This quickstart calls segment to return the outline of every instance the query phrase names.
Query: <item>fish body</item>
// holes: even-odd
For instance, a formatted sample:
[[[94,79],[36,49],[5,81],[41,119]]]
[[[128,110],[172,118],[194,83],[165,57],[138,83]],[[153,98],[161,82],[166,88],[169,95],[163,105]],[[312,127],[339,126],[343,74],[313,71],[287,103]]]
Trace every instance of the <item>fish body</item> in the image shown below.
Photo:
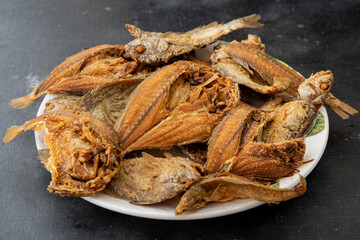
[[[187,211],[204,207],[207,203],[214,202],[224,202],[239,198],[250,198],[268,203],[276,203],[289,200],[296,197],[300,196],[306,192],[306,180],[300,175],[300,184],[292,189],[284,189],[274,188],[270,186],[266,186],[248,179],[247,178],[230,173],[222,173],[220,174],[215,174],[206,176],[199,182],[190,187],[188,191],[183,195],[175,210],[175,215],[179,215]]]
[[[131,35],[136,39],[128,43],[125,47],[130,56],[140,62],[149,64],[153,64],[162,61],[166,61],[172,57],[184,54],[196,49],[206,46],[216,41],[225,35],[235,30],[243,28],[258,28],[264,25],[258,22],[261,16],[254,14],[249,16],[233,20],[225,24],[218,24],[216,21],[205,26],[200,27],[184,33],[177,33],[169,32],[165,33],[151,32],[147,32],[128,24],[126,26]]]
[[[185,191],[190,185],[199,180],[201,176],[197,169],[202,167],[200,165],[196,164],[185,158],[179,157],[173,157],[167,158],[159,157],[155,157],[147,153],[143,152],[143,156],[138,158],[125,159],[122,163],[118,177],[113,179],[108,185],[105,192],[112,196],[126,200],[133,203],[144,204],[154,204],[172,198]]]
[[[127,105],[121,118],[119,118],[115,124],[115,128],[118,132],[121,140],[124,153],[135,150],[155,148],[165,149],[177,145],[184,145],[197,142],[206,142],[211,135],[212,131],[225,115],[229,111],[236,106],[239,100],[239,91],[237,85],[232,83],[230,79],[219,77],[214,69],[187,61],[180,61],[166,66],[153,73],[140,84],[133,93]]]
[[[225,161],[237,155],[244,146],[250,142],[254,141],[261,131],[265,120],[264,115],[259,110],[241,102],[238,107],[230,111],[218,125],[213,132],[208,145],[208,156],[205,168],[209,174],[218,172]]]
[[[58,194],[62,196],[86,196],[93,195],[97,192],[103,190],[108,182],[117,174],[120,168],[120,151],[119,138],[116,132],[107,124],[101,120],[81,111],[65,110],[51,111],[27,122],[22,126],[13,126],[9,128],[3,140],[6,143],[10,141],[24,131],[29,130],[40,131],[45,133],[45,144],[50,150],[50,156],[47,161],[43,161],[46,169],[51,172],[52,180],[47,188],[50,192]]]
[[[274,108],[270,111],[269,116],[263,130],[261,140],[266,143],[277,143],[288,140],[296,138],[304,137],[312,127],[317,115],[317,109],[314,105],[303,100],[297,100],[295,101],[291,101]]]
[[[15,108],[24,108],[32,103],[45,94],[50,93],[66,93],[82,95],[102,84],[123,78],[129,78],[140,75],[145,76],[152,70],[139,68],[139,64],[134,61],[126,58],[125,49],[123,45],[110,45],[106,44],[90,48],[76,54],[68,58],[54,69],[39,85],[35,87],[31,93],[23,97],[11,100],[9,104]]]

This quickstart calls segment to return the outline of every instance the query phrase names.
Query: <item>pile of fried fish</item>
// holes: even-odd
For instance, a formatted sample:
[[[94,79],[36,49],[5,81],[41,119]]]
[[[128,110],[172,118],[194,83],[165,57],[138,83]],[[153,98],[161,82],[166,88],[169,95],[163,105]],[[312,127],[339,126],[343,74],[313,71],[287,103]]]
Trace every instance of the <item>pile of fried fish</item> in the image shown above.
[[[258,36],[249,34],[246,40],[215,44],[210,60],[200,60],[193,51],[213,44],[223,36],[237,29],[263,27],[259,15],[253,14],[224,24],[212,23],[184,33],[168,33],[147,32],[131,25],[125,25],[134,39],[126,45],[101,45],[87,49],[68,58],[54,69],[29,95],[11,100],[10,105],[15,108],[25,108],[45,94],[55,94],[56,97],[47,102],[44,113],[20,126],[11,126],[2,140],[7,143],[24,131],[31,129],[45,133],[44,141],[49,150],[40,154],[42,162],[53,178],[48,187],[49,192],[64,196],[90,196],[100,191],[135,204],[154,204],[176,197],[180,199],[175,211],[177,215],[189,210],[203,207],[210,202],[223,202],[238,198],[250,198],[270,203],[276,203],[294,198],[305,193],[307,183],[300,175],[300,184],[292,189],[279,189],[269,184],[294,173],[303,164],[305,149],[304,139],[311,129],[321,106],[326,105],[344,119],[358,112],[354,108],[339,100],[329,92],[333,84],[333,75],[331,71],[321,71],[305,78],[290,67],[266,54],[264,45]]]

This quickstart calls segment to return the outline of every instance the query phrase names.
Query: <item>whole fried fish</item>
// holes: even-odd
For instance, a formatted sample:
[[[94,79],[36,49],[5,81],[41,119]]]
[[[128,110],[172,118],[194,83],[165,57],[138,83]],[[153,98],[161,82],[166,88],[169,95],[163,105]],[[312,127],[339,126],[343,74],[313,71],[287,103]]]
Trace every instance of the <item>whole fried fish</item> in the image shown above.
[[[105,191],[112,196],[126,200],[134,203],[145,204],[154,204],[171,198],[183,192],[194,182],[200,179],[200,174],[197,169],[202,167],[198,164],[196,164],[185,158],[179,157],[175,157],[163,158],[155,157],[147,153],[143,152],[142,157],[123,160],[118,177],[113,179],[108,185]]]
[[[116,132],[107,124],[101,120],[86,113],[81,111],[63,110],[51,111],[27,122],[22,126],[13,126],[9,128],[3,140],[6,144],[18,135],[23,132],[31,129],[45,133],[45,143],[50,150],[50,157],[47,161],[43,161],[46,169],[51,172],[52,180],[48,188],[49,191],[63,196],[88,196],[104,189],[106,185],[118,172],[120,168],[120,153],[119,138]]]
[[[239,198],[250,198],[268,203],[277,203],[282,201],[286,201],[299,196],[306,192],[306,180],[300,175],[300,184],[293,189],[281,189],[263,185],[252,181],[244,177],[229,173],[222,173],[220,174],[208,175],[199,182],[190,187],[188,191],[183,195],[175,211],[175,215],[178,215],[190,210],[204,207],[208,202],[224,202]]]
[[[126,50],[132,58],[142,63],[153,64],[162,61],[166,61],[172,57],[184,54],[196,49],[200,48],[215,42],[223,36],[235,30],[243,28],[260,28],[264,24],[257,22],[261,19],[259,15],[254,14],[242,18],[236,19],[225,24],[218,24],[216,21],[205,26],[199,27],[185,33],[177,33],[169,32],[165,33],[151,32],[147,32],[128,24],[126,26],[131,35],[135,37],[135,40],[131,41],[125,46]]]
[[[229,111],[236,106],[239,100],[239,93],[238,86],[229,79],[223,77],[219,77],[214,69],[187,61],[180,61],[166,66],[153,73],[140,84],[133,93],[121,118],[116,121],[115,128],[119,133],[124,153],[134,150],[154,148],[169,148],[176,145],[182,145],[197,142],[205,142],[211,135],[212,131],[225,115]]]
[[[130,78],[136,76],[144,76],[148,74],[152,71],[152,69],[141,66],[136,62],[130,59],[126,58],[125,48],[121,45],[109,45],[101,45],[87,49],[68,58],[54,69],[39,85],[35,87],[31,93],[23,97],[11,100],[9,104],[15,108],[25,108],[42,96],[47,93],[68,93],[81,95],[105,83],[124,78]]]

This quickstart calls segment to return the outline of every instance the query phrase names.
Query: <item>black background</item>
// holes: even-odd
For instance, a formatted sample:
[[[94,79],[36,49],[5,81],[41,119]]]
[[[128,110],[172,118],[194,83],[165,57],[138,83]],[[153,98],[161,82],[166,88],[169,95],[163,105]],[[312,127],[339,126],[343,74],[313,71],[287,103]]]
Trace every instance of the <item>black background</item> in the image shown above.
[[[94,1],[87,0],[69,1],[26,0],[20,1],[10,1],[0,0],[0,79],[1,83],[0,106],[0,136],[3,137],[8,127],[15,124],[19,125],[34,117],[41,101],[36,102],[23,110],[12,109],[8,104],[9,100],[27,94],[35,84],[40,82],[50,71],[67,57],[87,48],[101,44],[124,44],[133,39],[123,26],[126,22],[147,30],[162,32],[169,31],[185,31],[213,21],[226,22],[239,17],[254,13],[261,14],[265,28],[258,30],[237,30],[222,39],[227,40],[246,38],[248,33],[258,34],[266,45],[267,52],[289,64],[306,77],[321,70],[331,69],[336,77],[332,93],[356,108],[360,110],[360,65],[360,1],[214,1],[208,0],[192,1]],[[77,238],[120,239],[359,239],[360,235],[360,183],[360,147],[359,114],[345,121],[329,110],[330,130],[329,141],[323,157],[312,173],[307,177],[308,187],[306,194],[293,200],[276,205],[264,205],[248,211],[220,218],[192,221],[164,221],[138,218],[109,211],[91,204],[79,198],[64,198],[48,193],[46,189],[51,176],[38,161],[33,132],[26,132],[8,144],[0,143],[0,239],[73,239]]]

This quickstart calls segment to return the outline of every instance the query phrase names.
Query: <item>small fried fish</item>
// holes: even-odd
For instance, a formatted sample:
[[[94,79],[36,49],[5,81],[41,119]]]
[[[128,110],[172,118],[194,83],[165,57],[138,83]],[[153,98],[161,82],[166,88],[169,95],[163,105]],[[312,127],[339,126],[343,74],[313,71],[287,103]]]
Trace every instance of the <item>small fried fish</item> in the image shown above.
[[[112,196],[126,200],[134,203],[143,204],[151,204],[158,203],[176,196],[184,191],[193,183],[199,180],[201,176],[197,169],[202,167],[201,166],[192,162],[186,158],[178,157],[170,157],[163,158],[155,157],[147,153],[143,152],[142,157],[123,160],[118,177],[113,179],[108,185],[105,191]]]
[[[175,215],[178,215],[190,210],[204,207],[208,202],[224,202],[239,198],[250,198],[268,203],[277,203],[282,201],[286,201],[299,196],[306,192],[306,180],[300,175],[300,184],[293,189],[280,189],[267,186],[252,181],[244,177],[229,173],[222,173],[220,174],[208,175],[199,182],[190,187],[188,191],[183,195],[175,211]]]
[[[259,28],[263,27],[263,24],[259,22],[261,16],[254,14],[242,18],[236,19],[225,24],[218,24],[216,21],[205,26],[199,27],[185,33],[178,33],[168,32],[164,33],[152,32],[146,32],[130,24],[125,25],[131,35],[135,37],[135,40],[131,41],[125,46],[126,50],[132,58],[140,62],[150,64],[166,61],[172,57],[184,54],[196,49],[200,48],[215,42],[223,36],[235,30],[243,28]]]
[[[39,85],[35,87],[31,93],[27,95],[10,101],[10,106],[20,109],[26,107],[47,93],[68,93],[82,95],[102,84],[123,78],[129,78],[140,75],[144,76],[148,74],[152,71],[147,68],[144,68],[134,61],[125,57],[126,54],[124,46],[120,45],[109,45],[101,45],[87,49],[68,58],[54,69]]]

